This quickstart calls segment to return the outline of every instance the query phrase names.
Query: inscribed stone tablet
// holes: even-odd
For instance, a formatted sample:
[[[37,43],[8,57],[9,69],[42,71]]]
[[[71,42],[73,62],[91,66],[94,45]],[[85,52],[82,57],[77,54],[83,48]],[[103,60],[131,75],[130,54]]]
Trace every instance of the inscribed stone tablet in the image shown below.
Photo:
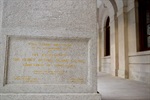
[[[9,37],[9,41],[8,45],[9,49],[9,54],[7,70],[8,70],[7,75],[7,84],[85,84],[87,83],[88,61],[88,39],[77,39],[53,38],[23,37]]]

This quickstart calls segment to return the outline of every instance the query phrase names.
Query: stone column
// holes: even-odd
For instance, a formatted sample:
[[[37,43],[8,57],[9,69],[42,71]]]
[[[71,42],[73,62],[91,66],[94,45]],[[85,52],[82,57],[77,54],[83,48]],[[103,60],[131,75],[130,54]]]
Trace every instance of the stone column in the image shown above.
[[[128,67],[128,50],[127,35],[127,31],[128,33],[127,26],[127,20],[126,7],[125,7],[121,9],[120,9],[117,14],[118,18],[118,38],[119,54],[119,65],[118,76],[124,78],[128,78],[128,72],[129,74]]]
[[[111,74],[115,76],[117,76],[118,72],[117,74],[118,68],[118,39],[117,41],[118,37],[117,26],[117,22],[116,15],[114,15],[110,17],[111,21],[110,19],[110,43],[111,57]]]
[[[4,0],[3,4],[0,0],[0,24],[1,29],[0,38],[0,92],[0,100],[101,100],[101,96],[97,91],[97,41],[98,33],[97,35],[96,4],[96,0]],[[2,17],[2,26],[1,23],[1,15]],[[5,6],[1,6],[2,4]]]

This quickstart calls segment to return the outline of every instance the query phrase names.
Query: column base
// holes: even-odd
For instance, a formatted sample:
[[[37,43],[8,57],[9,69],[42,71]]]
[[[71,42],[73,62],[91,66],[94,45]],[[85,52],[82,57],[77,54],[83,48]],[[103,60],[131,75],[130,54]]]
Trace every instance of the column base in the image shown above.
[[[12,93],[14,94],[8,93],[10,94],[0,94],[0,100],[101,100],[101,95],[96,93],[67,93],[61,94],[63,93],[49,94],[30,94],[32,93],[28,94],[16,94]]]
[[[124,78],[127,79],[129,78],[129,72],[125,70],[120,70],[122,69],[118,70],[118,77]]]

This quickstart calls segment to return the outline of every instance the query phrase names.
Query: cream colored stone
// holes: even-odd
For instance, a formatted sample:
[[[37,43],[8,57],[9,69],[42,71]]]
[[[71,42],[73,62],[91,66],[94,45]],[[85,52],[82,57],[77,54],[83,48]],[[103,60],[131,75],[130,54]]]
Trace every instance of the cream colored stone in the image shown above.
[[[6,83],[9,84],[45,84],[49,85],[64,84],[88,84],[88,68],[87,70],[88,62],[88,46],[89,40],[87,39],[61,39],[53,38],[27,37],[10,37],[9,52],[8,64],[7,73],[7,78]],[[72,73],[77,72],[74,74]]]
[[[138,26],[139,22],[137,21],[138,17],[137,11],[138,9],[137,1],[131,0],[117,0],[113,1],[106,0],[102,0],[102,5],[104,6],[100,6],[101,11],[100,9],[99,17],[98,22],[99,20],[99,27],[101,30],[101,36],[100,40],[101,50],[101,68],[103,72],[106,72],[112,74],[113,76],[115,71],[117,75],[124,78],[127,77],[134,80],[142,81],[146,83],[150,83],[147,81],[149,81],[148,77],[149,75],[149,71],[147,72],[146,73],[141,70],[142,71],[137,72],[136,69],[140,65],[141,67],[139,68],[142,68],[142,65],[147,67],[143,67],[143,71],[148,70],[148,66],[150,66],[150,61],[149,56],[150,52],[149,50],[145,51],[139,51],[139,43],[138,34],[139,30]],[[104,40],[105,30],[106,19],[109,15],[110,19],[110,23],[111,43],[111,53],[110,57],[111,59],[109,65],[110,63],[110,66],[106,65],[108,64],[104,59],[105,50],[104,48],[105,44]],[[134,66],[134,68],[132,68],[133,64]],[[142,79],[143,77],[143,81]]]
[[[97,63],[97,44],[97,36],[96,9],[96,0],[30,0],[3,0],[4,2],[1,0],[0,5],[5,5],[0,7],[0,20],[2,16],[2,24],[0,30],[0,56],[1,54],[0,63],[0,100],[36,100],[34,99],[43,100],[92,100],[93,98],[96,100],[100,100],[100,96],[97,92],[97,81],[96,77]],[[1,25],[1,19],[0,22]]]
[[[142,81],[142,82],[150,84],[150,77],[149,79],[150,75],[150,69],[149,64],[140,64],[130,63],[129,65],[130,69],[130,73],[129,76],[130,74],[130,79],[137,80],[138,81]]]
[[[150,64],[150,55],[142,55],[140,56],[133,56],[129,57],[129,63],[133,63],[140,64],[140,63],[143,64],[145,63]]]

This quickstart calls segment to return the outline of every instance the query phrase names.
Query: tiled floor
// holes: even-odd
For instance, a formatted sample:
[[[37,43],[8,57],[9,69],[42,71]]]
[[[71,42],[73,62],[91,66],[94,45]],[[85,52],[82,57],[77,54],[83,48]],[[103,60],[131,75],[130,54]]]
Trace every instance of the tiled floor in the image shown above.
[[[135,81],[122,79],[123,78],[114,77],[104,73],[99,73],[98,76],[98,90],[102,96],[102,100],[150,100],[150,85]]]

